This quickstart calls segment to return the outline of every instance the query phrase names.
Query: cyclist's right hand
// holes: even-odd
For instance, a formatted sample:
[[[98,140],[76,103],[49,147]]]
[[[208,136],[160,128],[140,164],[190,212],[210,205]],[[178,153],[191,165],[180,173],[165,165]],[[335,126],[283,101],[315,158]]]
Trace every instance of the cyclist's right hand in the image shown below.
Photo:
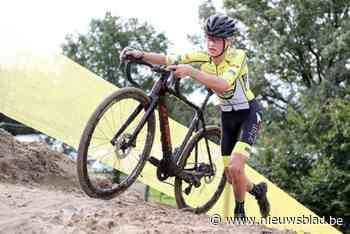
[[[125,60],[131,60],[142,59],[144,54],[144,52],[140,50],[135,49],[130,47],[126,47],[121,51],[120,56],[120,61],[123,62]]]

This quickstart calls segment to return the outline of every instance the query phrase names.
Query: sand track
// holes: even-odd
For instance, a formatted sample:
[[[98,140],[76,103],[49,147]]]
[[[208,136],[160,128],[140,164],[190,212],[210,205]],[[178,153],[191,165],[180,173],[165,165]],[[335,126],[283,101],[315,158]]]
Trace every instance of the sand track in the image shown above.
[[[107,233],[221,233],[266,233],[295,233],[288,231],[276,231],[262,226],[230,225],[211,225],[207,215],[196,215],[176,209],[153,203],[143,201],[143,195],[130,189],[118,197],[107,201],[89,198],[81,190],[77,181],[75,165],[67,156],[50,150],[44,143],[35,143],[25,144],[17,141],[8,133],[0,129],[0,233]]]

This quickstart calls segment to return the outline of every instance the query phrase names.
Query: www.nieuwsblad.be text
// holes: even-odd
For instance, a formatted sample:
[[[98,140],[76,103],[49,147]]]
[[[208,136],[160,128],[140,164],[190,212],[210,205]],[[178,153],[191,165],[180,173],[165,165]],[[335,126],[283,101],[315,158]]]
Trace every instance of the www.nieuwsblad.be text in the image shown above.
[[[209,219],[210,223],[214,225],[223,224],[247,225],[260,225],[283,224],[293,224],[291,225],[298,224],[296,225],[305,224],[312,224],[310,225],[325,224],[335,225],[339,226],[343,225],[343,219],[339,218],[329,217],[329,221],[328,224],[325,217],[318,217],[309,215],[309,216],[304,215],[300,216],[293,216],[287,217],[289,216],[280,217],[270,216],[266,218],[247,217],[243,218],[229,217],[223,217],[218,214],[213,214]]]

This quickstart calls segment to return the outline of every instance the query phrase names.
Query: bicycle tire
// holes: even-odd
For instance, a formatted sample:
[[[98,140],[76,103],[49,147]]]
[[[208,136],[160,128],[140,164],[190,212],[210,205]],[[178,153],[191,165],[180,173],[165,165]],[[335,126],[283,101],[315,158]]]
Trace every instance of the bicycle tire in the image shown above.
[[[110,107],[113,114],[113,105],[127,99],[131,99],[142,104],[144,112],[150,104],[150,98],[141,90],[136,88],[128,87],[119,90],[113,93],[104,100],[96,109],[88,121],[82,135],[78,149],[77,166],[77,170],[80,186],[87,195],[94,198],[106,199],[110,199],[120,194],[133,184],[141,172],[145,165],[153,144],[155,132],[155,116],[153,112],[143,128],[147,127],[147,130],[145,144],[136,166],[123,182],[113,188],[99,188],[90,180],[88,168],[88,154],[89,146],[91,142],[92,136],[99,122]]]
[[[185,196],[182,186],[184,181],[177,177],[175,179],[175,185],[174,183],[175,191],[175,197],[178,208],[186,210],[197,214],[204,213],[211,209],[218,200],[224,189],[226,182],[226,177],[224,172],[218,174],[218,185],[214,193],[202,206],[196,207],[185,200]],[[190,156],[192,151],[194,150],[196,145],[202,140],[206,138],[215,137],[216,139],[220,139],[221,129],[215,126],[208,126],[205,131],[202,129],[200,130],[194,135],[186,146],[179,160],[179,168],[184,169]]]

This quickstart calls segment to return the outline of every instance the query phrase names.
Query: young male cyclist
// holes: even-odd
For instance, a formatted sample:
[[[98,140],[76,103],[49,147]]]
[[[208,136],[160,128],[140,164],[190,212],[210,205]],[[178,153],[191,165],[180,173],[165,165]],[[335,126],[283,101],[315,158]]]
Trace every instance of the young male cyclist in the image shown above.
[[[179,78],[190,76],[195,80],[211,89],[216,93],[220,100],[222,133],[221,140],[221,149],[227,180],[233,185],[235,202],[234,215],[239,218],[245,218],[244,202],[246,190],[257,199],[262,217],[269,216],[270,206],[266,196],[267,190],[267,183],[253,184],[245,175],[244,167],[251,152],[252,147],[255,142],[261,123],[261,111],[253,93],[249,87],[248,68],[246,62],[246,54],[244,50],[237,49],[232,46],[233,42],[233,35],[236,29],[234,20],[226,15],[216,14],[209,17],[206,21],[204,27],[206,39],[207,52],[200,52],[188,53],[181,56],[174,57],[161,55],[156,53],[148,53],[130,48],[126,48],[122,51],[121,58],[128,56],[134,57],[136,59],[142,59],[151,63],[167,65],[169,69],[175,69],[175,75]],[[198,64],[201,69],[196,69],[188,64]]]

